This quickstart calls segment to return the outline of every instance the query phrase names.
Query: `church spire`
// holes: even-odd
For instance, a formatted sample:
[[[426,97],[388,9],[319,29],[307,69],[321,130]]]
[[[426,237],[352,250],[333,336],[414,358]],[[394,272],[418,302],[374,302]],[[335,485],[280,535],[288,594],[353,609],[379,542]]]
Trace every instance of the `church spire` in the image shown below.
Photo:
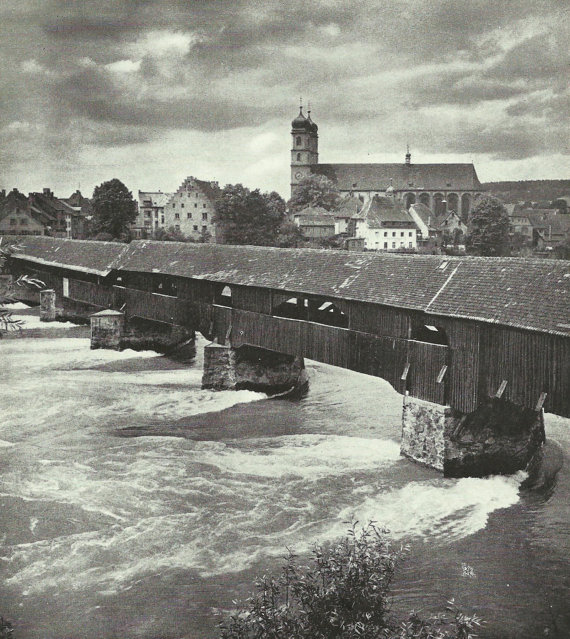
[[[410,165],[411,163],[411,156],[409,144],[407,144],[407,150],[405,158],[405,163],[406,165]]]

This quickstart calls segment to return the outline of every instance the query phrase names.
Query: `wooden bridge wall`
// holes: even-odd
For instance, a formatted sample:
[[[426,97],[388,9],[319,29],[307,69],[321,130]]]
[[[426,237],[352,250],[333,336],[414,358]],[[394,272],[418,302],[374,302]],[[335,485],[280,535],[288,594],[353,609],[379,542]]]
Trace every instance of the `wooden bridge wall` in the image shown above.
[[[24,274],[33,275],[55,290],[59,300],[63,294],[63,276],[70,279],[70,299],[101,307],[120,308],[125,302],[127,315],[187,326],[198,330],[208,337],[216,335],[223,339],[231,321],[233,342],[239,341],[286,352],[296,352],[310,358],[385,378],[400,392],[405,386],[400,379],[409,355],[411,394],[440,403],[444,402],[465,413],[473,411],[482,398],[495,394],[502,381],[507,380],[504,397],[523,406],[534,408],[542,392],[548,393],[545,405],[547,411],[570,417],[570,397],[567,386],[570,375],[570,339],[565,337],[416,312],[348,300],[330,298],[348,317],[348,329],[271,316],[276,307],[298,293],[243,286],[232,286],[232,309],[212,305],[224,287],[223,283],[144,273],[121,273],[124,287],[111,286],[111,282],[86,273],[13,259],[10,270],[14,276]],[[449,341],[449,348],[408,341],[412,323],[436,324],[444,329]],[[173,285],[177,295],[153,293],[158,281]],[[37,292],[23,290],[20,297],[33,303],[39,301]],[[442,385],[434,382],[443,364],[449,366]]]

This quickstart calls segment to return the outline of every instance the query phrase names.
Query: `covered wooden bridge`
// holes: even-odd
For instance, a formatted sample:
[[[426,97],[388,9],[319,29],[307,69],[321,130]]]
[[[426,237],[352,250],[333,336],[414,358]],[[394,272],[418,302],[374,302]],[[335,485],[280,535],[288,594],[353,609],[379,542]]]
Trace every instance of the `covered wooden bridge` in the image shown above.
[[[570,417],[570,262],[530,259],[427,256],[140,241],[128,245],[38,237],[19,238],[22,249],[10,259],[11,273],[33,275],[55,290],[59,304],[92,312],[106,308],[123,309],[127,317],[183,326],[236,347],[246,344],[304,357],[384,378],[399,392],[469,414],[487,397],[498,395],[520,406]],[[22,290],[19,297],[33,301],[34,295]]]

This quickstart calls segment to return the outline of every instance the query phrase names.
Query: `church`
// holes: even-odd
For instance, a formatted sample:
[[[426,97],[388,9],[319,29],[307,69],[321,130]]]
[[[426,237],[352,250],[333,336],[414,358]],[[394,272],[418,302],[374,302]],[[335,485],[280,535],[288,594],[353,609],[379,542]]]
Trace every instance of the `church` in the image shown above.
[[[477,176],[474,165],[465,163],[419,164],[412,163],[409,148],[403,163],[337,164],[319,164],[318,143],[318,125],[311,120],[310,110],[304,116],[302,105],[298,115],[292,122],[291,179],[291,195],[300,181],[310,175],[324,175],[335,183],[343,196],[359,196],[364,202],[376,195],[390,194],[405,205],[406,210],[414,203],[424,204],[438,217],[450,211],[456,212],[462,219],[466,220],[472,207],[474,200],[482,194],[482,186]]]

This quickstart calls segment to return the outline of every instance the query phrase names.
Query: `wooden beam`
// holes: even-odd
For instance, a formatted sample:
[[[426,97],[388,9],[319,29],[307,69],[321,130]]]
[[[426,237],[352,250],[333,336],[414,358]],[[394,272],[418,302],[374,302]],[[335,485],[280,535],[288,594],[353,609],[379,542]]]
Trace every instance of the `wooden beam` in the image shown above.
[[[548,394],[547,392],[542,392],[538,400],[537,404],[534,411],[538,412],[541,410],[544,404],[546,398]]]
[[[507,384],[507,380],[503,380],[500,385],[495,395],[495,398],[501,398],[506,388]]]
[[[447,365],[444,365],[441,369],[437,377],[436,381],[438,384],[442,382],[446,373],[447,369],[448,369]]]
[[[410,366],[410,362],[407,362],[404,370],[400,379],[402,380],[400,381],[406,381],[409,372]]]

